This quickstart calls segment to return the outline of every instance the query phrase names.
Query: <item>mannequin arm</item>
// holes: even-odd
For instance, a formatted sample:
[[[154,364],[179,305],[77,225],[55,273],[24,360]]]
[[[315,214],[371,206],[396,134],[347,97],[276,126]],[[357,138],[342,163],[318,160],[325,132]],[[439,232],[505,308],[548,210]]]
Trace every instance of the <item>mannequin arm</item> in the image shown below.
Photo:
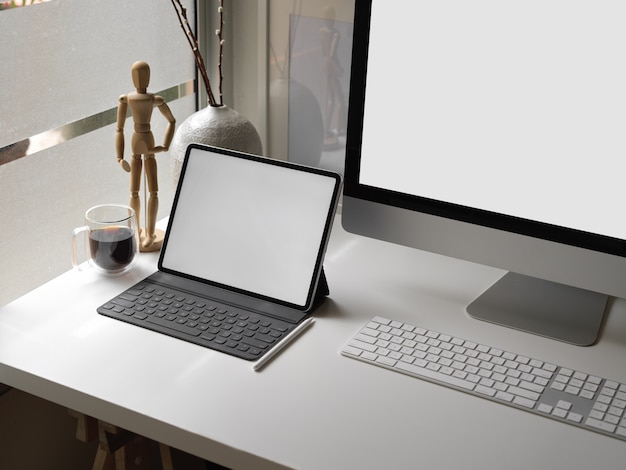
[[[123,159],[125,143],[124,136],[124,126],[125,124],[128,106],[128,100],[126,95],[120,96],[117,112],[117,120],[115,144],[116,144],[116,154],[118,163],[125,171],[130,172],[130,165]]]
[[[168,123],[165,133],[163,146],[156,147],[154,152],[164,151],[168,150],[174,135],[176,121],[170,109],[162,97],[157,95],[154,100],[155,105],[166,119]]]

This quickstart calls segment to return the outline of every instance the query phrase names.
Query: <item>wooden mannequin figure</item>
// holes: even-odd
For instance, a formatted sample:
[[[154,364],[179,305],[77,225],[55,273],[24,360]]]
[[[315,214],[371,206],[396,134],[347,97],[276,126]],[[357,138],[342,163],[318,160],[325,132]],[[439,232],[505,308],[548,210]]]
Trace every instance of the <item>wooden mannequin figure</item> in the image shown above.
[[[147,92],[150,78],[150,67],[145,61],[138,61],[132,65],[132,79],[137,91],[120,96],[117,114],[116,145],[117,161],[126,172],[130,172],[130,205],[135,211],[140,229],[141,246],[140,250],[146,252],[160,250],[163,240],[163,232],[155,229],[158,206],[158,185],[157,164],[154,154],[168,150],[174,134],[176,120],[162,97]],[[155,140],[150,125],[152,112],[154,107],[158,108],[161,113],[168,121],[163,146],[155,146]],[[124,126],[129,105],[134,124],[134,131],[132,136],[131,147],[132,156],[129,164],[124,158]],[[139,194],[143,164],[145,164],[145,171],[149,196],[146,208],[146,226],[142,231],[140,220],[140,199]]]

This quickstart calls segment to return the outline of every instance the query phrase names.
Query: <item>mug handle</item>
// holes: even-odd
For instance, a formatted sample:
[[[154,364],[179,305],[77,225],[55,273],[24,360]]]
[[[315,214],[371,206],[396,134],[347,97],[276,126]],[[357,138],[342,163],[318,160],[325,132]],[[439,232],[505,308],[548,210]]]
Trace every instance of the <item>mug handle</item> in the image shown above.
[[[83,226],[74,229],[72,233],[71,244],[71,258],[72,266],[81,270],[81,265],[90,259],[86,255],[87,252],[88,236],[90,229],[88,226]],[[78,250],[79,244],[77,240],[81,236],[83,241],[82,248],[83,248],[82,252],[84,260],[80,261],[79,256]]]

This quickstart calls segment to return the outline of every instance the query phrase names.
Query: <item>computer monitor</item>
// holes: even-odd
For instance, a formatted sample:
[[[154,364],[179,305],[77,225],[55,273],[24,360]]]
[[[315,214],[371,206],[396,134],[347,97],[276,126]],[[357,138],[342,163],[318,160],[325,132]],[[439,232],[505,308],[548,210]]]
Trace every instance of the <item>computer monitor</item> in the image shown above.
[[[471,316],[580,345],[594,344],[600,331],[608,296],[626,297],[626,30],[621,20],[626,12],[625,3],[612,1],[576,2],[549,0],[534,2],[387,0],[356,0],[342,223],[347,231],[507,270],[507,274],[466,309]]]

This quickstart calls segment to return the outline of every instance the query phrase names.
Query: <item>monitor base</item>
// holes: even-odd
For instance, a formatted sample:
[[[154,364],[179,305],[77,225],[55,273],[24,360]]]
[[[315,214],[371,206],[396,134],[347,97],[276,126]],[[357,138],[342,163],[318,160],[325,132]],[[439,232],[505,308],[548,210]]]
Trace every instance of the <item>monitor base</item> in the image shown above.
[[[498,281],[467,307],[468,314],[473,318],[547,337],[580,346],[589,346],[596,342],[601,328],[608,296],[594,292],[539,279],[514,273],[508,273]]]

